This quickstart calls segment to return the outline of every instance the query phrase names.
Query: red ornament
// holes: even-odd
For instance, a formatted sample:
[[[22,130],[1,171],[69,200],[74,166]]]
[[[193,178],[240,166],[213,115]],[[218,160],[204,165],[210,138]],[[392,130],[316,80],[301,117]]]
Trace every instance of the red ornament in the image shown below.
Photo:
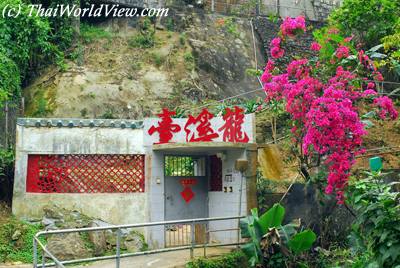
[[[181,128],[178,124],[173,124],[173,120],[170,116],[177,114],[173,111],[169,111],[168,109],[164,108],[161,113],[157,115],[161,120],[162,121],[158,122],[158,127],[153,126],[149,129],[148,133],[153,136],[154,132],[158,132],[159,134],[159,141],[157,144],[167,143],[173,138],[173,134],[174,132],[178,132],[182,129]]]
[[[216,138],[220,136],[216,133],[215,133],[211,126],[210,120],[215,116],[206,110],[208,109],[203,109],[201,113],[196,117],[189,115],[187,122],[184,128],[184,129],[186,133],[186,141],[189,142],[201,142],[199,141],[209,142]],[[196,129],[197,133],[196,133],[190,129],[189,128],[190,125],[197,125]]]
[[[223,117],[223,121],[224,119],[225,123],[222,127],[217,130],[220,131],[224,131],[223,134],[223,141],[228,142],[241,142],[245,143],[249,141],[249,138],[247,134],[243,131],[242,130],[242,125],[244,121],[244,110],[236,106],[235,106],[234,110],[230,109],[231,108],[226,108],[226,112],[224,116]]]
[[[191,188],[188,186],[187,185],[181,193],[180,193],[183,198],[184,199],[186,203],[188,203],[192,200],[195,195]]]

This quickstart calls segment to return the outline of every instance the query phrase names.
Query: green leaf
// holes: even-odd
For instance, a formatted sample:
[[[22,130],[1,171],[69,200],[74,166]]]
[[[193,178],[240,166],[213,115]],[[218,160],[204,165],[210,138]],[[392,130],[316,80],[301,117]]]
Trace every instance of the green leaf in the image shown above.
[[[375,46],[368,50],[370,52],[375,52],[379,50],[379,49],[383,47],[383,44],[381,44],[376,46]]]
[[[374,126],[373,122],[369,120],[361,120],[361,121],[364,125],[366,129],[370,128]]]
[[[244,253],[249,259],[249,261],[253,267],[258,263],[260,262],[259,257],[257,250],[257,249],[253,243],[248,243],[242,246],[241,247],[241,248]]]
[[[241,219],[240,222],[241,237],[244,238],[250,238],[251,236],[249,230],[249,221],[246,217],[245,219]]]
[[[387,55],[380,53],[375,52],[371,54],[370,58],[373,59],[382,59],[387,57]]]
[[[305,230],[305,231],[298,233],[292,237],[288,244],[289,248],[296,254],[306,250],[309,250],[316,239],[316,236],[314,232],[310,230]]]
[[[285,214],[285,210],[283,206],[277,203],[278,204],[274,204],[272,208],[271,208],[259,218],[259,223],[261,227],[263,233],[267,232],[269,228],[282,226],[281,225]]]

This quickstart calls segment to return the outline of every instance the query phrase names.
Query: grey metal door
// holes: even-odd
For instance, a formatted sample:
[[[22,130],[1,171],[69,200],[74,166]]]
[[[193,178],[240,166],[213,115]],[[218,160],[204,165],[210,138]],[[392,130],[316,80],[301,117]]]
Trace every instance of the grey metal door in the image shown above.
[[[165,177],[165,209],[166,213],[165,218],[167,220],[174,220],[198,218],[208,217],[208,204],[207,200],[208,186],[208,180],[206,176],[174,176],[174,177]]]

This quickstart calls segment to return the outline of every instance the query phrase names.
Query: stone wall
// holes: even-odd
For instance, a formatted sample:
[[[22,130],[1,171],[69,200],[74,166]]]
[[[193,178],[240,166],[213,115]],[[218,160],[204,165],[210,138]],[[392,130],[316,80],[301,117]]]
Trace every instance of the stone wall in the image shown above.
[[[343,0],[313,0],[313,4],[315,12],[316,17],[320,20],[326,20],[326,19],[333,9],[339,7]]]
[[[259,38],[261,41],[264,51],[266,58],[270,57],[270,43],[273,38],[277,37],[280,29],[281,19],[277,22],[273,22],[269,19],[264,17],[258,17],[254,19],[254,26]],[[288,63],[289,59],[293,56],[310,56],[310,47],[313,40],[312,30],[308,30],[304,35],[298,37],[294,40],[288,39],[287,43],[283,47],[285,50],[285,54],[283,58],[275,61],[279,64],[282,63]],[[309,26],[312,26],[312,29],[321,28],[325,23],[308,21],[305,23]]]
[[[317,21],[325,21],[332,10],[340,5],[343,0],[269,0],[260,0],[261,4],[258,11],[260,15],[267,16],[271,14],[279,14],[280,17],[288,17],[286,16],[294,17],[302,15],[303,16],[310,20]],[[205,0],[205,7],[209,10],[224,14],[229,14],[256,15],[256,7],[254,3],[248,0]]]

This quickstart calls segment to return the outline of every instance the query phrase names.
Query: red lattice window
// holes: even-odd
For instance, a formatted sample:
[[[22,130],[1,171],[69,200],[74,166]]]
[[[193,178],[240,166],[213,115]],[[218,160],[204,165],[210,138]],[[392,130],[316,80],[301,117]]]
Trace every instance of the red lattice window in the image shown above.
[[[222,160],[215,155],[211,156],[210,157],[210,191],[222,191]]]
[[[27,192],[44,193],[120,193],[145,192],[145,159],[144,155],[108,155],[98,154],[96,155],[28,155],[28,162],[27,185]]]

